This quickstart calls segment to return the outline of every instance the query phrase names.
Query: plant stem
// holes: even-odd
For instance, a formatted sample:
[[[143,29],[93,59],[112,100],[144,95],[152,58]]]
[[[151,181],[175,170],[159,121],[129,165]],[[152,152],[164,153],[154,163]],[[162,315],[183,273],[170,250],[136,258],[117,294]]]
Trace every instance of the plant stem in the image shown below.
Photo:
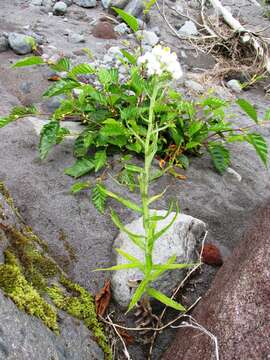
[[[154,134],[154,108],[157,96],[159,89],[158,83],[155,83],[153,91],[150,100],[147,135],[146,136],[144,150],[144,156],[145,160],[144,165],[144,172],[142,176],[140,181],[141,191],[141,197],[143,212],[143,225],[145,233],[145,274],[146,276],[150,274],[152,270],[152,248],[153,248],[151,239],[152,235],[150,224],[150,214],[148,201],[149,197],[149,193],[150,173],[152,161],[155,154],[154,150],[156,147],[157,138]]]

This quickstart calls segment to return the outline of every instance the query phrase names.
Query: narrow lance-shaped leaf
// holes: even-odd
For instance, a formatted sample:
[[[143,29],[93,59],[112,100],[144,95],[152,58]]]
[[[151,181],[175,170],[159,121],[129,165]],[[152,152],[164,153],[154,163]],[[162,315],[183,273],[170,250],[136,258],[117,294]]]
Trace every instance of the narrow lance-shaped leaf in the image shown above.
[[[105,188],[101,191],[104,191],[107,195],[108,196],[116,200],[122,204],[130,209],[135,211],[139,213],[141,213],[143,212],[141,207],[139,206],[134,202],[128,199],[124,198],[117,194],[112,192]]]
[[[144,293],[146,288],[149,283],[149,278],[147,277],[143,279],[138,287],[135,292],[132,298],[128,307],[127,313],[128,312],[137,304],[137,303],[141,298]]]
[[[112,7],[112,8],[122,19],[134,32],[137,32],[139,29],[139,24],[136,18],[133,16],[129,14],[123,10],[118,8]]]
[[[144,273],[144,264],[135,257],[127,253],[121,249],[119,248],[117,248],[114,250],[129,261],[133,263],[136,263],[138,268],[140,268]]]
[[[147,294],[152,297],[163,303],[165,305],[180,311],[185,312],[186,310],[181,304],[173,300],[162,293],[158,291],[153,288],[148,288],[147,290]]]
[[[138,267],[137,263],[131,263],[127,264],[121,264],[113,266],[106,268],[102,268],[93,270],[93,272],[102,271],[113,271],[124,270],[129,269],[138,268]]]

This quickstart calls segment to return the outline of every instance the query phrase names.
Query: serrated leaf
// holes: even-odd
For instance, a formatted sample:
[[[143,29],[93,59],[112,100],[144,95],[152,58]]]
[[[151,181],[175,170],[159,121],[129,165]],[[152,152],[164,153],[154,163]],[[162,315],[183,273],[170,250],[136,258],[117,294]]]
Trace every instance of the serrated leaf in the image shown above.
[[[74,148],[73,150],[74,156],[78,158],[86,156],[88,151],[90,147],[93,143],[94,141],[94,137],[92,133],[90,132],[87,132],[80,134],[76,139],[74,143]]]
[[[95,154],[94,160],[95,164],[95,172],[97,172],[106,165],[107,155],[105,150],[101,150],[103,151],[97,151]]]
[[[34,105],[30,105],[28,106],[17,106],[13,108],[12,109],[10,115],[13,116],[19,116],[17,117],[28,115],[32,115],[37,113],[37,109]]]
[[[262,161],[265,166],[267,166],[268,160],[268,146],[264,138],[259,133],[253,132],[255,133],[251,133],[246,136],[248,142],[253,146],[256,151],[256,152]]]
[[[82,63],[75,66],[69,71],[68,76],[71,77],[75,77],[79,75],[94,74],[95,72],[94,68],[90,66],[90,65],[86,63]]]
[[[123,10],[118,8],[112,7],[112,8],[121,18],[134,32],[137,32],[139,29],[139,24],[136,18]]]
[[[79,159],[70,167],[65,169],[65,174],[75,178],[78,178],[90,172],[94,169],[95,165],[93,160],[88,158],[81,158],[83,159]]]
[[[70,134],[70,130],[66,128],[60,127],[58,133],[57,132],[56,144],[58,144],[62,142],[64,138]]]
[[[223,144],[219,143],[212,143],[208,145],[208,150],[210,154],[215,167],[222,175],[228,167],[230,163],[230,155],[229,150],[225,148]]]
[[[69,93],[72,89],[81,87],[80,86],[80,85],[77,81],[73,80],[63,80],[56,82],[56,83],[48,88],[43,94],[44,97],[50,97],[62,94]]]
[[[257,124],[258,124],[258,117],[257,112],[255,108],[251,103],[244,99],[238,99],[236,102],[247,115]]]
[[[109,136],[111,137],[125,135],[126,131],[121,122],[114,119],[108,119],[104,121],[104,126],[101,128],[100,133],[103,136]]]
[[[67,58],[61,58],[61,59],[57,61],[58,62],[54,64],[50,64],[50,68],[58,72],[68,72],[70,68],[70,60]]]
[[[156,299],[165,305],[180,311],[185,312],[186,310],[181,304],[173,300],[162,293],[158,291],[153,288],[148,288],[147,290],[147,294],[152,297]]]
[[[116,69],[110,69],[100,68],[98,72],[98,78],[101,84],[106,85],[113,84],[111,83],[116,83],[118,80],[118,70]]]
[[[40,136],[39,149],[40,157],[41,159],[45,159],[45,158],[52,147],[56,144],[58,132],[60,128],[59,122],[57,121],[51,121],[51,122],[43,126]]]
[[[41,65],[45,64],[44,60],[39,56],[30,56],[32,57],[27,57],[23,59],[18,61],[14,64],[13,63],[12,68],[24,67],[36,65]]]
[[[90,182],[79,182],[74,184],[73,184],[70,190],[73,194],[75,194],[83,190],[91,188],[90,187]]]
[[[92,189],[92,202],[93,204],[99,212],[103,214],[105,210],[106,201],[107,197],[106,193],[102,190],[104,190],[104,186],[100,184],[96,184]]]

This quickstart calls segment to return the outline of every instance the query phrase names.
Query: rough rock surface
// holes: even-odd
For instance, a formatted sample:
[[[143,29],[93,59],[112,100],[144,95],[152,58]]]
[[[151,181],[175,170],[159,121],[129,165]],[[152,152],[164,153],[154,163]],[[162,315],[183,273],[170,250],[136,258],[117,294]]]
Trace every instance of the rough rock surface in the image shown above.
[[[269,302],[270,294],[270,273],[269,268],[270,246],[270,202],[268,206],[257,213],[255,219],[255,226],[250,227],[249,231],[241,243],[217,274],[211,288],[205,297],[200,303],[192,315],[198,323],[206,328],[217,337],[221,360],[241,360],[245,359],[260,360],[268,360],[270,353],[270,306]],[[215,360],[213,342],[206,336],[198,333],[198,331],[183,328],[178,330],[175,341],[162,359],[167,360],[200,360],[204,359]]]
[[[176,263],[193,263],[196,259],[196,247],[201,239],[206,229],[205,224],[199,220],[192,217],[181,214],[177,216],[175,221],[166,233],[156,241],[153,254],[153,262],[156,264],[164,264],[174,255],[176,255]],[[114,272],[112,276],[112,286],[114,293],[114,297],[120,306],[127,307],[131,299],[133,293],[128,284],[128,280],[140,280],[144,277],[138,269],[129,269],[125,271]],[[170,296],[173,290],[185,275],[185,271],[181,270],[167,272],[157,281],[152,285],[157,289],[168,296]],[[144,254],[128,237],[126,233],[121,232],[117,237],[114,243],[114,248],[119,248],[143,262],[144,260]],[[143,230],[142,217],[125,226],[133,233],[138,234],[143,234]],[[171,222],[176,213],[171,213],[166,219],[159,222],[157,226],[157,231],[161,230]],[[128,261],[117,253],[116,260],[117,265],[128,263]],[[157,215],[164,216],[167,211],[157,211]]]
[[[8,37],[9,46],[13,49],[15,53],[22,55],[24,55],[32,52],[32,45],[31,40],[33,41],[34,39],[28,36],[22,34],[14,33],[10,33]]]
[[[61,336],[58,336],[43,325],[38,319],[34,318],[19,310],[14,303],[3,295],[0,290],[0,331],[1,335],[0,344],[0,360],[49,360],[53,359],[64,360],[97,360],[105,358],[103,353],[89,335],[89,330],[82,324],[70,317],[65,315],[61,323]]]

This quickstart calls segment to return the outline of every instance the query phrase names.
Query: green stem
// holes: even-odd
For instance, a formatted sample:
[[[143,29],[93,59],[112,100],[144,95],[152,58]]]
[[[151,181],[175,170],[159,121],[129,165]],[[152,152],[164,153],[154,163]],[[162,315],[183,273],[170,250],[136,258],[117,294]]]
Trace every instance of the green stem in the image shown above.
[[[145,234],[146,241],[145,246],[145,272],[146,276],[150,274],[152,270],[152,246],[151,237],[152,237],[150,225],[150,214],[148,201],[149,195],[150,171],[153,158],[153,149],[156,145],[157,137],[153,136],[154,132],[154,122],[155,118],[154,113],[154,108],[157,96],[159,89],[159,84],[155,83],[153,91],[150,100],[147,135],[146,136],[144,150],[145,161],[144,166],[144,172],[141,178],[140,184],[141,186],[141,197],[143,212],[143,223]]]

